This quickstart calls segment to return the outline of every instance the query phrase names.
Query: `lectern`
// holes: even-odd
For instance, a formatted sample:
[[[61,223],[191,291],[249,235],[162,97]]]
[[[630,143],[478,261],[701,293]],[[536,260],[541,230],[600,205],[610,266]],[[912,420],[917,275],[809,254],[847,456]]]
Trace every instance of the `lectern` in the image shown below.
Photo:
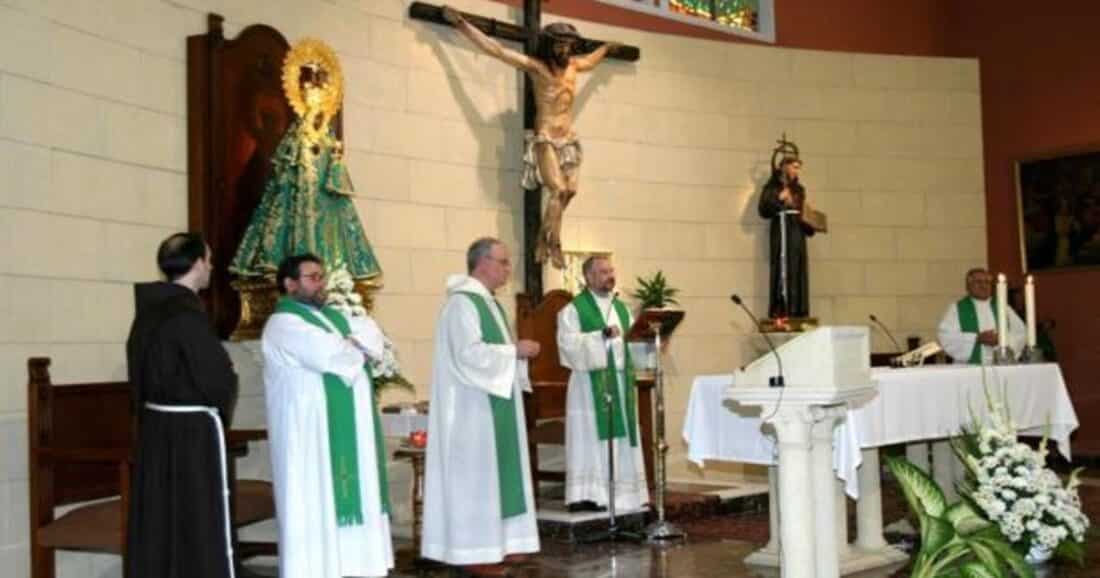
[[[779,509],[779,560],[785,576],[824,578],[838,578],[840,566],[836,530],[836,480],[833,470],[833,429],[846,412],[848,404],[874,394],[874,383],[870,375],[868,327],[862,326],[825,326],[802,334],[752,362],[736,374],[726,396],[742,404],[762,406],[763,421],[774,425],[778,439],[779,497],[774,503]],[[769,378],[778,374],[782,364],[786,387],[769,387]]]
[[[665,438],[664,382],[662,340],[668,338],[685,316],[683,310],[648,309],[642,311],[631,328],[627,338],[630,341],[653,341],[655,345],[656,364],[655,373],[656,407],[656,435],[654,467],[656,478],[656,509],[657,519],[645,529],[646,539],[651,542],[667,540],[682,539],[686,536],[680,529],[666,520],[664,501],[666,486],[666,456],[669,447]]]

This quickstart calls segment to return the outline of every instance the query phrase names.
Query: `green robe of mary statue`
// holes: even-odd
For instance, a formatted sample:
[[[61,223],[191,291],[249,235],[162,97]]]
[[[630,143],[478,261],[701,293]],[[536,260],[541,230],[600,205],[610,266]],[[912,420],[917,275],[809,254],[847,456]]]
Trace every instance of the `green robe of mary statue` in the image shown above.
[[[330,130],[311,138],[299,119],[291,126],[273,154],[271,175],[266,183],[260,203],[251,218],[229,270],[240,277],[273,276],[280,262],[286,257],[309,252],[317,255],[330,267],[341,263],[355,280],[363,280],[381,276],[381,269],[365,234],[350,195],[353,189],[341,156],[340,145]]]

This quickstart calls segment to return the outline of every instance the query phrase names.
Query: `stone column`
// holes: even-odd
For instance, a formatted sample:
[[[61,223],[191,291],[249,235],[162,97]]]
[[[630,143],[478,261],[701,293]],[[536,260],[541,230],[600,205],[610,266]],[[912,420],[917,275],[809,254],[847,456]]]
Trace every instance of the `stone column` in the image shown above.
[[[952,503],[959,499],[955,488],[955,469],[954,464],[956,460],[948,440],[937,440],[932,443],[932,477],[940,486],[948,502]]]
[[[856,546],[864,550],[878,550],[888,546],[883,534],[881,483],[879,454],[877,448],[862,449],[862,464],[858,471],[859,483],[859,495],[857,503],[857,533]]]
[[[836,488],[835,494],[836,512],[836,529],[838,557],[842,561],[850,555],[850,546],[848,540],[848,501],[846,491],[846,485],[844,481],[839,479],[834,481]]]
[[[837,480],[833,466],[833,450],[834,430],[838,419],[844,415],[845,406],[836,407],[812,408],[811,412],[815,418],[812,427],[812,462],[814,549],[816,572],[812,575],[818,578],[839,578],[839,561],[837,529],[837,503],[836,496]],[[803,574],[792,574],[799,577]]]
[[[781,566],[785,576],[810,578],[816,576],[815,565],[815,524],[807,522],[807,514],[814,517],[814,475],[811,465],[811,447],[812,417],[808,407],[788,406],[779,409],[778,415],[772,420],[776,429],[779,446],[779,478],[780,506]]]
[[[906,459],[925,472],[930,474],[929,447],[928,441],[919,441],[905,445]]]
[[[779,537],[780,533],[779,518],[779,506],[778,501],[779,491],[777,467],[773,465],[768,467],[769,501],[769,541],[761,551],[778,556],[779,552]]]

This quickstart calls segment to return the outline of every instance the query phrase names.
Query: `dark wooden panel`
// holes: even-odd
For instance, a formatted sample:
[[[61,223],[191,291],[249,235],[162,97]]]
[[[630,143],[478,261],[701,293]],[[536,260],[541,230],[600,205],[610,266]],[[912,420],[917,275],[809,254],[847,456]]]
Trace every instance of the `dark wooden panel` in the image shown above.
[[[270,173],[270,158],[294,117],[281,86],[281,70],[289,45],[283,34],[268,25],[251,25],[232,40],[224,39],[221,16],[210,14],[207,34],[191,36],[187,41],[188,90],[188,127],[189,229],[204,233],[215,255],[215,269],[205,298],[208,310],[220,336],[227,339],[238,321],[240,305],[227,268],[239,244],[249,220],[262,195],[263,187]]]

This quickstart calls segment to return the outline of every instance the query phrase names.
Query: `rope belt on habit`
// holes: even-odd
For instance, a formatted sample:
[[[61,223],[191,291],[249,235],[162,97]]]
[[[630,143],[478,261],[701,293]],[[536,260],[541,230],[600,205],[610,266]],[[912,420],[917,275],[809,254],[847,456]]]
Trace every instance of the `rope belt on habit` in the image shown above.
[[[224,428],[220,417],[216,408],[196,405],[165,405],[146,402],[145,407],[149,410],[166,413],[205,413],[209,415],[214,423],[217,435],[221,476],[225,539],[228,565],[230,578],[235,578],[232,543],[231,524],[229,516],[229,495],[225,438]]]

